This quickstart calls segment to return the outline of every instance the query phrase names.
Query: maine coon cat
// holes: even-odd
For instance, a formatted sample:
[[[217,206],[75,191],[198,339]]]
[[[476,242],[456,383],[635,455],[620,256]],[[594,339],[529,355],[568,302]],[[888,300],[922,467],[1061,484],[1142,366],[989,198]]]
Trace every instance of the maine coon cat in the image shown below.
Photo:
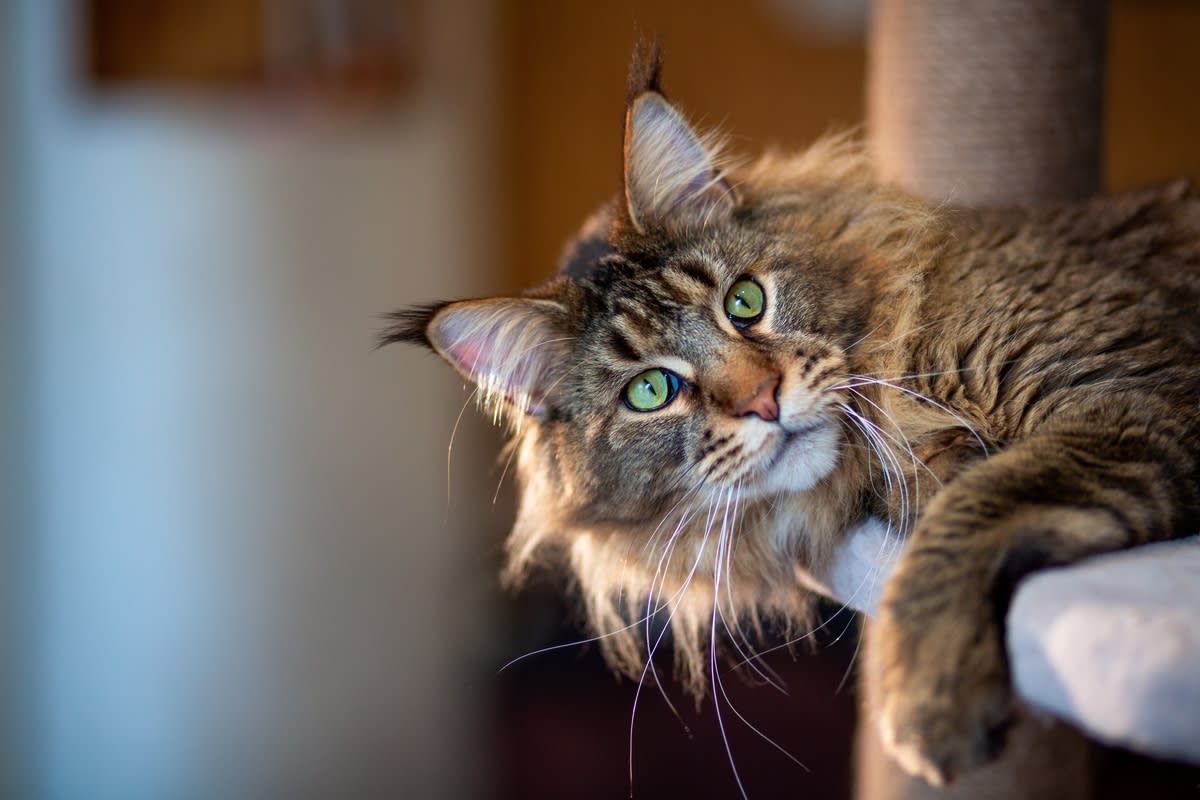
[[[724,170],[715,142],[695,132],[662,93],[658,56],[635,55],[625,116],[623,191],[587,228],[566,273],[522,297],[442,302],[396,312],[383,340],[426,344],[477,385],[481,405],[509,424],[521,489],[519,513],[508,543],[507,578],[517,583],[535,562],[560,558],[570,566],[609,662],[638,678],[659,641],[648,620],[669,617],[681,679],[699,693],[719,639],[733,649],[767,621],[802,627],[809,607],[809,573],[822,571],[847,528],[870,516],[881,517],[908,546],[882,598],[878,635],[884,695],[878,723],[887,747],[908,770],[940,783],[996,756],[1013,711],[1003,640],[1003,618],[1016,583],[1031,571],[1200,529],[1200,204],[1181,183],[1043,212],[972,212],[929,206],[877,181],[861,151],[844,137],[826,140],[797,156],[768,156],[741,168]]]

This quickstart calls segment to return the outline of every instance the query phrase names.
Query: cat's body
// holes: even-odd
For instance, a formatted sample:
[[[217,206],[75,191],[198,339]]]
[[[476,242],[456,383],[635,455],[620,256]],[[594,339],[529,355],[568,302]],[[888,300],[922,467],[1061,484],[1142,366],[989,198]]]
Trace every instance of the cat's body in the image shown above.
[[[1012,710],[1001,624],[1015,582],[1030,570],[1200,529],[1200,203],[1176,185],[1044,213],[979,213],[930,208],[878,183],[861,154],[842,140],[828,141],[795,158],[770,158],[724,176],[712,152],[661,95],[655,58],[634,67],[626,126],[625,193],[603,219],[603,245],[586,251],[590,263],[522,298],[442,304],[400,313],[388,339],[425,341],[484,389],[486,403],[511,419],[523,496],[509,547],[511,579],[548,551],[568,559],[612,663],[636,676],[657,642],[644,618],[669,613],[684,681],[702,688],[708,647],[726,630],[737,643],[766,617],[802,626],[807,605],[806,573],[823,568],[847,528],[868,515],[882,516],[910,542],[883,599],[878,644],[884,690],[880,722],[887,746],[909,770],[943,781],[994,755]]]

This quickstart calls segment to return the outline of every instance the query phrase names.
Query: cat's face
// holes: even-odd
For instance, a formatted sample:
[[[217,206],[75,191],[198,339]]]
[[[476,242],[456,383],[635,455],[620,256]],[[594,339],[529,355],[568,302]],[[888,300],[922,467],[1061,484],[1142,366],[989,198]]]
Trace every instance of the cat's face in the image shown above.
[[[735,486],[743,497],[806,490],[833,470],[841,447],[840,393],[830,389],[846,379],[845,345],[857,326],[847,325],[846,312],[821,303],[821,295],[836,296],[838,265],[820,263],[807,251],[746,220],[727,219],[702,231],[642,250],[610,256],[597,277],[576,281],[561,299],[575,323],[561,352],[562,366],[549,367],[547,391],[540,401],[537,441],[542,461],[558,465],[564,498],[574,498],[574,512],[591,518],[644,522],[655,520],[683,494],[695,493],[701,500]]]
[[[400,314],[392,338],[424,340],[480,388],[485,404],[521,429],[521,469],[527,485],[537,482],[544,515],[572,528],[623,527],[661,521],[665,512],[690,497],[703,502],[734,487],[743,499],[807,490],[834,470],[843,449],[842,391],[848,375],[848,350],[864,334],[863,291],[853,276],[862,274],[844,253],[797,230],[787,201],[740,196],[718,173],[711,144],[695,134],[653,85],[632,100],[626,118],[624,190],[605,232],[605,256],[580,276],[558,279],[528,297],[463,301]]]

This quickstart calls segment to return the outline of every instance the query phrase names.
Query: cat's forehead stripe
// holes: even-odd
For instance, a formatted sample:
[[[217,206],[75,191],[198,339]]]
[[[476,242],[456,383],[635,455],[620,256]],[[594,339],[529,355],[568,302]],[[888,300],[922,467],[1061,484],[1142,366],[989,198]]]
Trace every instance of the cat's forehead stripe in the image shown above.
[[[704,262],[696,259],[686,259],[681,262],[670,267],[668,271],[672,274],[679,274],[707,289],[714,289],[717,285],[717,281]]]
[[[609,346],[619,357],[629,361],[637,362],[642,360],[643,356],[633,343],[633,337],[626,335],[619,327],[615,326],[610,330],[609,339]]]
[[[646,320],[672,319],[677,316],[680,306],[679,299],[674,297],[660,281],[629,282],[615,287],[620,294],[615,298],[616,310]]]
[[[673,296],[690,305],[697,306],[706,304],[713,294],[716,283],[715,279],[706,274],[703,281],[695,279],[695,275],[679,270],[668,268],[662,274],[663,291],[669,292]]]
[[[632,325],[642,328],[648,328],[654,312],[632,297],[624,295],[613,298],[613,306],[612,313],[616,316],[623,317]]]

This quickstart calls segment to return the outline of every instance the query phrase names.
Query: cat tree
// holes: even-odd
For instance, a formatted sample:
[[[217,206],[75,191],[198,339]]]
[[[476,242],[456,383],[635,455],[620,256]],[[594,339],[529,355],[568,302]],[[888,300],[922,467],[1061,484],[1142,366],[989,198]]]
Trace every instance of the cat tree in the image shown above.
[[[1105,0],[980,0],[951,4],[938,0],[875,0],[870,34],[869,125],[871,151],[883,175],[922,196],[959,205],[1037,205],[1085,198],[1101,189],[1103,142],[1104,52],[1108,8]],[[1071,723],[1097,739],[1160,757],[1200,763],[1200,538],[1097,558],[1078,566],[1035,575],[1019,589],[1008,616],[1008,644],[1016,690],[1029,706]],[[1083,797],[1084,750],[1068,733],[1046,734],[1037,721],[1026,721],[1007,775],[992,776],[1017,788],[1013,796]],[[870,612],[890,565],[877,563],[876,528],[867,526],[848,542],[829,581],[834,593]],[[860,796],[873,798],[923,796],[927,789],[905,780],[879,756],[872,727],[860,731]],[[1031,786],[1034,761],[1071,777],[1055,785]]]

